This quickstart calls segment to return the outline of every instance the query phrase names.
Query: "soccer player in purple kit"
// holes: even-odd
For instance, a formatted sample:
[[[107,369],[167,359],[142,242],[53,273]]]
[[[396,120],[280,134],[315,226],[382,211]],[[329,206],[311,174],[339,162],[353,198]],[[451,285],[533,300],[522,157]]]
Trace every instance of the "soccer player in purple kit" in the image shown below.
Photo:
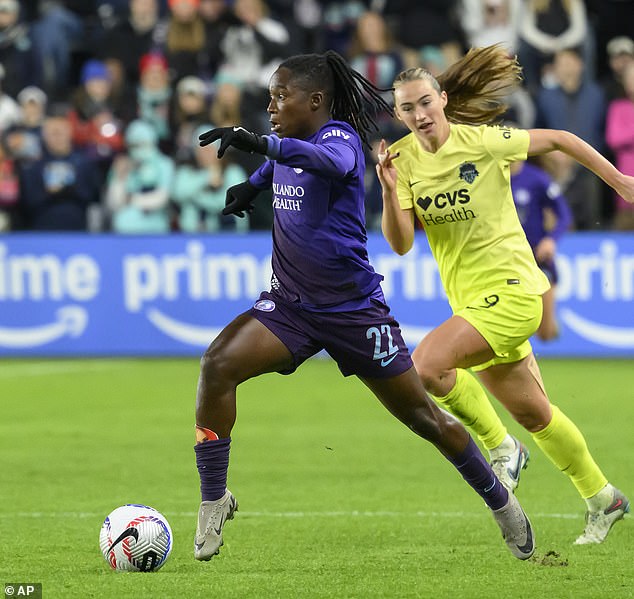
[[[536,332],[537,337],[544,341],[555,339],[558,335],[558,328],[555,310],[555,290],[558,279],[555,258],[557,241],[569,227],[572,221],[572,214],[558,184],[553,181],[545,171],[536,165],[526,161],[517,161],[510,164],[510,181],[513,198],[521,225],[534,254],[537,263],[550,282],[550,288],[542,295],[543,311],[541,322]],[[554,223],[550,222],[546,228],[546,222],[554,219]]]
[[[357,375],[390,412],[416,434],[431,442],[454,466],[490,508],[511,553],[521,560],[533,555],[534,541],[531,525],[516,499],[499,481],[464,427],[428,397],[417,374],[397,324],[385,303],[380,284],[382,278],[368,262],[364,216],[364,156],[362,146],[374,125],[372,110],[389,108],[374,87],[333,51],[322,54],[299,55],[285,60],[271,77],[269,111],[272,135],[257,135],[238,126],[215,129],[201,135],[201,146],[219,140],[218,157],[230,147],[263,154],[269,158],[247,181],[228,189],[225,214],[245,215],[260,190],[273,187],[274,220],[271,291],[262,293],[252,308],[229,323],[207,349],[201,361],[196,404],[196,458],[201,484],[202,502],[199,509],[194,548],[195,559],[207,561],[220,550],[224,523],[237,511],[237,500],[226,487],[231,432],[236,418],[236,388],[241,382],[268,372],[292,373],[307,359],[324,348],[337,363],[343,375]]]

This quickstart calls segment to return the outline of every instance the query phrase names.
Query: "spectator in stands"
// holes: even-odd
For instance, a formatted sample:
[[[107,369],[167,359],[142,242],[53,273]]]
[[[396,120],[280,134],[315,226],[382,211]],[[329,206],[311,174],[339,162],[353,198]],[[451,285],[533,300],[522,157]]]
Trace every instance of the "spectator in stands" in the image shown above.
[[[59,99],[65,96],[68,87],[75,85],[78,73],[78,65],[87,58],[95,55],[103,46],[105,31],[116,23],[117,18],[116,11],[120,10],[120,5],[123,0],[41,0],[37,17],[33,25],[34,35],[38,56],[44,70],[43,87],[50,97]]]
[[[625,97],[626,95],[623,85],[623,76],[626,69],[629,65],[634,64],[634,40],[628,37],[622,36],[611,39],[607,46],[607,52],[609,59],[610,74],[603,81],[603,85],[605,92],[607,103],[615,99]]]
[[[208,121],[208,108],[206,84],[202,79],[192,76],[187,76],[180,80],[176,88],[175,101],[173,107],[171,125],[173,144],[172,157],[177,164],[193,161],[193,149],[191,141],[194,131],[201,125]]]
[[[557,86],[553,88],[542,87],[539,93],[537,103],[538,113],[536,127],[569,130],[600,151],[605,147],[604,129],[605,113],[605,102],[603,92],[597,82],[583,78],[584,64],[581,54],[573,49],[559,51],[555,56],[553,72]],[[560,185],[571,207],[576,229],[595,229],[600,227],[602,215],[601,198],[601,182],[594,174],[580,166],[565,154],[552,152],[548,159],[548,172]]]
[[[37,58],[42,70],[41,79],[41,85],[48,95],[59,100],[64,100],[65,95],[72,84],[72,53],[80,44],[86,33],[81,15],[71,9],[78,7],[68,3],[60,1],[40,2],[37,20],[33,22],[33,33]],[[89,9],[92,3],[86,3]]]
[[[322,22],[320,29],[320,39],[317,40],[318,50],[332,49],[343,55],[347,55],[350,49],[350,44],[353,36],[357,21],[367,8],[363,1],[355,0],[350,0],[346,1],[338,0],[326,0],[323,4]]]
[[[14,98],[5,91],[4,87],[4,83],[6,72],[1,63],[0,66],[0,134],[21,121],[21,113],[19,105]]]
[[[274,17],[282,21],[289,31],[294,49],[291,53],[298,51],[309,52],[315,52],[319,50],[320,35],[323,23],[323,11],[327,2],[319,0],[268,0],[268,4]],[[352,4],[349,0],[346,4]]]
[[[15,229],[17,225],[19,212],[20,189],[19,178],[16,165],[14,161],[6,152],[4,143],[0,143],[0,233],[4,233]]]
[[[209,120],[217,126],[231,126],[238,122],[242,123],[252,131],[262,126],[261,111],[252,112],[245,105],[243,93],[238,83],[228,80],[218,83],[212,98],[209,113]],[[239,152],[232,157],[248,172],[255,170],[262,162],[261,157],[255,154],[247,154]]]
[[[121,99],[123,103],[136,104],[135,94],[140,81],[140,62],[141,58],[164,44],[166,33],[166,22],[160,18],[159,4],[157,0],[129,0],[129,16],[106,33],[103,45],[98,54],[99,58],[106,62],[112,75],[114,93]]]
[[[288,55],[289,32],[281,22],[270,17],[267,5],[263,0],[235,0],[232,12],[239,22],[229,26],[221,44],[223,55],[223,62],[218,72],[218,82],[227,81],[237,82],[242,89],[243,101],[246,105],[246,111],[259,117],[258,131],[265,131],[269,128],[268,117],[262,109],[263,102],[268,96],[268,80],[283,58]]]
[[[75,91],[72,97],[73,101],[73,108],[69,114],[73,131],[73,142],[84,149],[85,153],[95,162],[101,174],[101,179],[104,180],[115,154],[122,151],[124,145],[123,134],[123,125],[115,114],[115,108],[112,102],[112,86],[111,75],[105,63],[97,60],[91,59],[84,63],[81,72],[81,84]]]
[[[105,205],[110,215],[111,227],[114,232],[135,234],[156,233],[166,233],[170,231],[170,217],[168,206],[174,173],[174,165],[172,159],[161,152],[158,146],[158,136],[155,128],[141,120],[135,120],[128,126],[125,136],[127,152],[116,156],[110,171],[105,192]]]
[[[349,52],[350,64],[352,68],[359,72],[377,87],[383,89],[391,89],[392,82],[396,76],[404,67],[404,59],[399,48],[395,44],[383,16],[376,12],[366,11],[358,19]],[[392,137],[396,135],[396,131],[403,131],[399,125],[386,110],[376,116],[382,136]],[[391,104],[391,92],[384,92],[384,98]]]
[[[43,151],[41,129],[46,114],[47,96],[40,88],[33,86],[28,86],[19,93],[17,98],[21,109],[21,120],[7,131],[4,138],[6,149],[9,156],[17,162],[27,162],[41,159]]]
[[[377,12],[365,11],[359,17],[355,26],[348,52],[350,66],[362,75],[379,89],[390,89],[397,74],[405,68],[405,59],[400,48],[394,41],[383,16]],[[369,169],[365,174],[366,196],[365,206],[367,227],[374,230],[380,222],[382,204],[380,188],[373,173]],[[394,139],[405,133],[400,123],[395,120],[390,112],[385,110],[375,116],[376,121],[379,126],[380,136]],[[367,164],[377,161],[376,150],[378,143],[379,131],[370,142],[371,149],[365,148]],[[390,106],[392,101],[392,92],[383,92],[383,97]]]
[[[419,66],[426,69],[434,76],[440,75],[449,65],[448,64],[444,54],[440,48],[432,45],[427,45],[422,47],[418,53],[410,54],[405,56],[407,64],[407,68],[411,68]]]
[[[597,61],[598,71],[602,76],[607,73],[608,67],[607,45],[612,38],[624,36],[634,40],[634,0],[585,0],[592,19],[593,28],[592,35],[597,51]]]
[[[447,64],[452,64],[462,56],[463,34],[455,16],[460,6],[460,0],[428,0],[424,2],[413,2],[409,0],[385,0],[384,14],[393,21],[394,30],[398,33],[399,42],[404,46],[413,50],[418,53],[423,46],[437,46],[442,52]]]
[[[22,202],[25,212],[27,228],[32,230],[49,231],[85,231],[87,227],[87,213],[88,207],[99,200],[98,178],[91,161],[73,145],[71,125],[68,115],[68,107],[53,105],[44,121],[42,131],[44,153],[42,159],[29,163],[24,163],[20,170],[20,182],[22,193]]]
[[[241,90],[237,82],[225,81],[218,84],[215,89],[210,108],[210,113],[211,121],[220,127],[228,126],[243,121],[242,110],[241,108],[242,98]]]
[[[467,45],[471,47],[482,47],[500,43],[512,54],[517,53],[520,4],[520,0],[462,0],[462,9],[460,13],[460,22],[466,37]]]
[[[551,65],[557,52],[572,48],[582,48],[582,54],[585,66],[592,76],[594,61],[594,46],[590,33],[585,6],[583,0],[526,0],[522,5],[519,22],[520,45],[518,54],[523,70],[525,82],[532,94],[536,93],[544,77],[547,84],[551,79],[550,75]]]
[[[606,127],[606,141],[614,154],[617,168],[622,172],[629,175],[634,175],[634,60],[625,69],[622,75],[622,82],[626,96],[612,101],[608,107]],[[618,230],[634,230],[634,205],[627,203],[622,197],[615,195],[615,211],[613,227]]]
[[[174,80],[187,76],[198,76],[210,71],[210,49],[213,45],[208,42],[205,24],[198,12],[200,0],[168,0],[170,14],[167,21],[167,33],[163,50]]]
[[[246,232],[249,227],[248,219],[236,219],[232,217],[224,217],[220,214],[225,205],[226,193],[229,188],[245,180],[247,174],[241,167],[226,160],[217,159],[217,152],[200,147],[198,136],[211,128],[211,125],[205,125],[196,129],[190,140],[194,157],[193,162],[177,167],[172,193],[172,197],[178,207],[178,221],[179,229],[184,232],[215,232],[222,229]]]
[[[401,54],[395,43],[382,15],[372,11],[366,11],[358,19],[348,54],[351,66],[362,74],[377,87],[389,89],[396,75],[402,68],[404,62]]]
[[[237,83],[228,80],[217,84],[209,112],[210,121],[219,127],[227,127],[240,123],[249,130],[256,130],[262,126],[260,115],[261,111],[254,112],[244,108],[243,98],[241,89]],[[256,204],[253,211],[249,216],[251,230],[258,229],[270,230],[273,219],[273,211],[271,201],[261,201]],[[232,162],[243,168],[247,173],[254,172],[264,161],[262,156],[256,153],[235,152],[230,148],[226,154],[231,157]],[[270,196],[270,191],[266,190],[262,193]]]
[[[207,58],[207,62],[204,68],[200,70],[200,76],[206,81],[212,81],[222,62],[223,58],[221,47],[221,42],[229,26],[236,23],[236,19],[230,7],[228,0],[200,0],[199,13],[204,24],[205,30]]]
[[[161,53],[150,53],[143,56],[140,61],[140,82],[137,92],[138,117],[152,125],[157,133],[159,140],[163,143],[165,148],[170,148],[170,136],[169,119],[172,90],[167,61]]]
[[[517,123],[519,128],[526,129],[533,128],[536,120],[536,108],[534,100],[527,89],[522,85],[513,90],[505,100],[507,107],[507,111],[503,114],[503,119]]]
[[[41,73],[40,65],[38,64],[32,36],[27,24],[20,21],[20,8],[17,0],[0,0],[0,63],[3,67],[2,90],[15,99],[20,90],[29,85],[40,83]]]

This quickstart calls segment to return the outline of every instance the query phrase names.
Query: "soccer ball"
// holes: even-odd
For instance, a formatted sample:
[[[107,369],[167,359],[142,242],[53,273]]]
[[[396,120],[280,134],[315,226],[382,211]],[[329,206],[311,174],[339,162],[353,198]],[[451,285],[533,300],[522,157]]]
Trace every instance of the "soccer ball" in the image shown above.
[[[169,556],[172,549],[172,532],[168,522],[163,515],[151,507],[139,504],[127,504],[112,511],[104,520],[100,533],[100,548],[105,559],[113,569],[125,571],[155,571],[161,568]]]

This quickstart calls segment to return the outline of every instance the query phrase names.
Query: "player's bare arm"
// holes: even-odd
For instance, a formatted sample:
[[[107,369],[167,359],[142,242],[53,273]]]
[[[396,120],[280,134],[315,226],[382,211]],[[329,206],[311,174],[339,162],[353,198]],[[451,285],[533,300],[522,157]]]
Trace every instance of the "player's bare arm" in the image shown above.
[[[557,150],[561,151],[575,159],[579,163],[592,171],[629,203],[634,203],[634,177],[623,174],[594,148],[577,136],[567,131],[547,129],[529,129],[530,141],[527,155],[535,155],[542,154]]]
[[[393,163],[394,159],[398,158],[399,154],[392,154],[387,147],[386,141],[382,139],[380,143],[378,155],[379,160],[376,166],[376,170],[382,189],[383,204],[382,221],[382,231],[391,248],[399,255],[404,255],[412,248],[414,239],[414,225],[415,217],[413,208],[404,210],[400,207],[397,192],[397,170]]]

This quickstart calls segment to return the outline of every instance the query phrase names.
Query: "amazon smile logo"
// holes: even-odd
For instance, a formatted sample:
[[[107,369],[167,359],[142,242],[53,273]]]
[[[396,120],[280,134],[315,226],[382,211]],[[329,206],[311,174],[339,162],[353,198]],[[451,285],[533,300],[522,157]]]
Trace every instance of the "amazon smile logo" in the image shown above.
[[[16,327],[0,326],[0,346],[5,348],[18,349],[34,348],[49,344],[64,337],[79,338],[84,332],[89,319],[86,309],[80,306],[73,306],[69,305],[57,309],[53,320],[47,324],[32,326]]]

